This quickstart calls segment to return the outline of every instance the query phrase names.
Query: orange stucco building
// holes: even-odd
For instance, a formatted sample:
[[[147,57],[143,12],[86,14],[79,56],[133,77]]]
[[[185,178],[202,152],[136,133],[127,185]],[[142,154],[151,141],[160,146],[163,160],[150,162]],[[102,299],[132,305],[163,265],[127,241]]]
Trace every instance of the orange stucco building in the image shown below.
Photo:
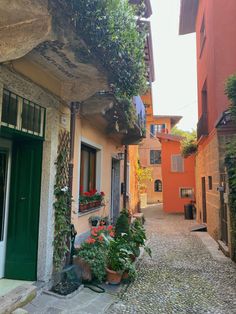
[[[160,140],[162,147],[162,163],[161,167],[162,171],[163,195],[163,208],[165,212],[172,213],[184,213],[184,205],[190,202],[195,200],[195,156],[190,156],[187,158],[183,158],[181,155],[181,137],[170,134],[157,134],[157,138]]]
[[[153,115],[153,109],[152,94],[150,89],[147,94],[142,97],[146,110],[146,138],[140,143],[139,147],[139,151],[140,165],[143,167],[148,167],[151,171],[152,177],[152,181],[147,181],[147,203],[150,204],[158,203],[163,201],[162,182],[163,173],[162,172],[162,163],[163,159],[162,152],[162,146],[159,140],[156,136],[156,133],[160,132],[164,134],[170,133],[173,126],[177,124],[181,118],[180,116],[169,116]]]
[[[227,142],[231,142],[236,136],[236,127],[232,120],[228,111],[229,107],[229,102],[224,92],[226,79],[232,74],[236,72],[236,31],[236,0],[230,0],[224,1],[218,0],[182,0],[181,3],[179,32],[181,35],[196,32],[197,59],[198,103],[198,124],[197,128],[198,142],[198,152],[196,158],[196,190],[197,218],[198,222],[205,223],[211,236],[216,239],[226,253],[232,255],[232,237],[230,217],[230,212],[227,200],[227,178],[224,161]]]

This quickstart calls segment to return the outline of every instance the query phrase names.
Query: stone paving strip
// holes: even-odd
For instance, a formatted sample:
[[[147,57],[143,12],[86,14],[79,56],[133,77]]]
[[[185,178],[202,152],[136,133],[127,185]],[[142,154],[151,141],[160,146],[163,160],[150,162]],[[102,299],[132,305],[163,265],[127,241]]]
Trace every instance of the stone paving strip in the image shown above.
[[[216,242],[206,233],[189,233],[194,221],[185,221],[182,215],[167,215],[162,213],[161,206],[152,206],[145,210],[146,226],[150,239],[149,244],[153,253],[152,260],[145,254],[138,264],[138,278],[131,284],[127,287],[123,288],[119,295],[119,301],[116,302],[105,312],[109,314],[134,313],[142,313],[153,314],[161,313],[165,314],[178,313],[199,314],[203,313],[222,314],[232,314],[236,313],[236,265],[219,251]]]

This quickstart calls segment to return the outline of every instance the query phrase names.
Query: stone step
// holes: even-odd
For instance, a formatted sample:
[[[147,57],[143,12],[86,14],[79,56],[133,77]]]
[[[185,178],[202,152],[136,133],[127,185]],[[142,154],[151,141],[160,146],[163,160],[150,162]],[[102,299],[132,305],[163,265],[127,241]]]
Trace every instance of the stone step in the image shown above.
[[[37,292],[37,288],[33,285],[25,284],[20,286],[19,286],[8,293],[0,297],[0,314],[6,314],[11,313],[18,308],[25,306],[27,304],[32,301],[35,297]]]

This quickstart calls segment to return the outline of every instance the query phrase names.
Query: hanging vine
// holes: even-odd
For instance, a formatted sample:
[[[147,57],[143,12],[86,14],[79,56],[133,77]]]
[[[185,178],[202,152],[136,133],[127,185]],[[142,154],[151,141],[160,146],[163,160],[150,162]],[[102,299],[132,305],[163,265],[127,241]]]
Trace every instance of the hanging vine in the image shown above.
[[[58,155],[56,162],[56,180],[54,188],[55,202],[54,201],[55,217],[54,242],[54,252],[53,261],[55,270],[59,270],[63,267],[65,260],[66,254],[69,250],[68,244],[67,242],[69,237],[70,231],[70,207],[71,197],[70,192],[68,188],[69,178],[69,151],[70,139],[69,132],[65,130],[62,130],[59,135]]]

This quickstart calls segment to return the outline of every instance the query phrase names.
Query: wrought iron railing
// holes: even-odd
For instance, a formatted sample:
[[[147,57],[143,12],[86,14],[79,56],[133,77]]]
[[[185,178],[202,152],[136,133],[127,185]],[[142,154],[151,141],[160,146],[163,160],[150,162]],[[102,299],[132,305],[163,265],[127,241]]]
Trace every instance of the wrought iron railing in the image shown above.
[[[46,109],[37,104],[15,94],[8,90],[4,89],[3,92],[3,98],[1,103],[0,101],[0,123],[2,126],[33,135],[35,136],[44,137],[45,119]]]

